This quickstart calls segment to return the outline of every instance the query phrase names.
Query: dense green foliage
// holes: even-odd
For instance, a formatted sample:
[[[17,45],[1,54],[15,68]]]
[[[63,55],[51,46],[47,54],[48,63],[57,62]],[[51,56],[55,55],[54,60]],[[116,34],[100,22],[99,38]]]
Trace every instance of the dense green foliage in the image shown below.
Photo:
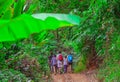
[[[0,14],[1,18],[0,23],[0,27],[1,37],[0,35],[1,41],[1,53],[0,53],[2,56],[0,57],[1,61],[0,65],[2,66],[0,68],[7,72],[8,69],[8,73],[12,67],[13,70],[11,71],[15,72],[16,77],[17,75],[15,71],[15,70],[19,71],[25,75],[22,76],[21,74],[20,77],[12,79],[13,75],[8,74],[9,78],[3,78],[3,81],[9,81],[14,80],[15,82],[20,80],[21,81],[26,81],[29,79],[21,80],[21,77],[28,78],[34,80],[35,82],[39,82],[42,78],[42,75],[49,74],[49,69],[47,63],[47,56],[49,55],[50,51],[51,50],[47,47],[46,46],[49,44],[49,39],[47,44],[45,40],[45,43],[43,44],[42,42],[47,38],[44,38],[44,35],[48,35],[48,32],[44,30],[54,30],[60,27],[67,26],[79,25],[79,17],[73,15],[57,14],[37,14],[37,17],[36,14],[32,15],[33,16],[27,15],[32,13],[37,6],[36,3],[39,1],[33,1],[31,0],[30,2],[25,0],[20,0],[16,1],[12,0],[10,1],[8,1],[8,3],[0,7],[6,8],[0,12],[3,14]],[[20,39],[28,37],[30,34],[33,34],[30,38],[29,39],[21,40]],[[30,40],[33,38],[35,38],[34,35],[38,36],[37,40]],[[7,41],[16,41],[14,40],[19,40],[16,42],[4,42]],[[1,1],[0,5],[1,4],[6,2],[5,1]],[[37,32],[42,32],[39,34],[34,34],[32,33],[39,33]],[[44,51],[42,51],[41,47],[43,47]],[[38,43],[41,44],[43,45],[38,45]],[[31,6],[30,3],[33,3]],[[23,14],[23,13],[27,13],[27,14]],[[31,28],[35,27],[34,28],[34,29]],[[45,46],[44,48],[44,44],[45,44]]]
[[[0,73],[0,82],[26,82],[28,80],[24,74],[23,74],[18,71],[12,70],[14,69],[10,69],[8,70],[1,70]]]
[[[81,52],[82,54],[87,52],[87,54],[91,54],[89,56],[92,57],[91,55],[95,56],[100,57],[102,57],[103,61],[103,63],[104,64],[100,65],[100,69],[99,76],[106,82],[119,82],[120,80],[118,79],[119,77],[119,59],[119,55],[120,57],[118,50],[120,49],[119,46],[119,31],[120,29],[118,28],[119,26],[119,0],[91,0],[90,6],[88,10],[84,11],[81,15],[83,19],[80,26],[81,27],[78,32],[79,34],[78,38],[75,39],[80,39],[80,43],[84,46],[81,48]],[[99,60],[98,63],[96,64],[99,64]]]
[[[15,71],[20,71],[19,73],[20,75],[19,79],[20,78],[24,77],[26,80],[26,77],[32,79],[36,82],[42,78],[40,77],[44,74],[49,74],[49,68],[47,64],[47,58],[50,54],[51,51],[55,54],[60,50],[64,52],[63,54],[65,55],[69,53],[70,50],[73,53],[74,57],[74,71],[77,72],[84,71],[82,70],[89,69],[98,68],[98,77],[101,81],[106,82],[119,82],[120,72],[119,74],[120,68],[120,53],[119,55],[120,47],[120,34],[119,36],[120,30],[119,28],[120,24],[120,15],[119,17],[120,11],[120,1],[118,0],[15,0],[17,1],[11,0],[7,0],[6,3],[2,0],[0,2],[2,5],[0,8],[0,15],[1,19],[7,19],[7,20],[15,18],[14,20],[20,22],[16,17],[24,13],[28,14],[39,13],[70,13],[78,15],[82,18],[79,26],[74,26],[68,25],[67,24],[68,28],[60,28],[56,30],[51,30],[41,31],[41,32],[37,34],[33,34],[27,39],[17,40],[19,41],[13,42],[1,42],[0,45],[0,55],[1,53],[0,60],[0,69],[2,69],[3,73],[2,77],[4,77],[4,72],[8,72],[3,70],[7,69],[11,69],[7,71],[13,71],[15,75],[18,72]],[[31,71],[31,76],[28,72],[24,71],[24,67],[20,68],[22,65],[23,67],[25,63],[20,64],[26,60],[26,61],[30,61],[32,62],[27,62],[28,66],[30,66],[30,68],[26,71]],[[4,20],[6,21],[1,21],[0,23],[3,27],[5,22],[10,24],[8,25],[10,25],[14,23],[13,21],[8,21]],[[51,27],[49,28],[56,26],[54,25],[50,25],[54,23],[51,23],[51,22],[47,25]],[[12,77],[14,77],[14,75],[11,75],[7,73],[9,77],[8,78],[7,80]],[[29,18],[27,18],[23,20],[29,20]],[[16,23],[19,25],[23,23],[21,22],[20,24]],[[4,39],[10,39],[8,38],[4,37],[6,38]],[[16,35],[18,35],[17,32]]]

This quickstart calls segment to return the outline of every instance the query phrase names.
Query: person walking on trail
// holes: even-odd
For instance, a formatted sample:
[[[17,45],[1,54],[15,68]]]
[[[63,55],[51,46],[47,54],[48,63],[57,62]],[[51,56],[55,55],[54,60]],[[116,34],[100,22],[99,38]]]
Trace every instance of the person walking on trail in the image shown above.
[[[55,54],[52,58],[52,64],[53,68],[53,72],[56,76],[57,70],[57,61],[56,56]]]
[[[62,61],[58,60],[57,63],[58,69],[58,73],[61,74],[62,73],[62,69],[63,65]]]
[[[58,73],[61,74],[63,65],[63,57],[60,51],[57,56],[57,63],[58,69]]]
[[[51,73],[53,72],[52,60],[53,53],[51,52],[50,56],[48,58],[48,62]]]
[[[63,60],[64,69],[64,73],[67,73],[68,62],[67,57],[66,55]]]
[[[67,56],[69,66],[70,68],[70,72],[72,72],[72,70],[73,58],[73,57],[71,53]]]

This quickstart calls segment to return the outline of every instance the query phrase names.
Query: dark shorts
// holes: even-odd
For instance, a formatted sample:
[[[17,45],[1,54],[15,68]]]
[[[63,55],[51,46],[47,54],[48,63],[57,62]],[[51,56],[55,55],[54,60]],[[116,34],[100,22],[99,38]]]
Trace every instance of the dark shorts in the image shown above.
[[[57,67],[57,64],[53,65],[53,66]]]
[[[68,62],[69,65],[72,65],[72,62]]]

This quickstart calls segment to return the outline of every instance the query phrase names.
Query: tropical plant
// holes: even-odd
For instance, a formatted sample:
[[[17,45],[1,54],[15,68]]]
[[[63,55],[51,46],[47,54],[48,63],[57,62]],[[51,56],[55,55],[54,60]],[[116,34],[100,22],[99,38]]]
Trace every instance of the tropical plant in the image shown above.
[[[38,72],[41,73],[40,70],[45,71],[49,70],[47,65],[46,67],[43,65],[47,64],[47,61],[43,60],[43,58],[47,60],[47,56],[49,55],[50,50],[53,49],[50,45],[54,45],[48,41],[52,39],[44,36],[44,35],[48,35],[49,30],[55,30],[60,27],[71,26],[75,25],[79,25],[80,19],[79,17],[74,15],[68,14],[69,15],[65,14],[34,14],[33,13],[37,8],[35,3],[36,3],[39,1],[25,0],[8,0],[6,4],[6,2],[2,0],[0,3],[0,4],[4,3],[5,4],[0,7],[5,9],[1,9],[0,20],[0,31],[2,34],[1,36],[0,34],[1,41],[0,39],[1,45],[1,50],[3,50],[3,53],[1,53],[6,55],[1,55],[4,57],[1,57],[1,65],[5,65],[1,67],[4,68],[10,69],[11,68],[15,70],[19,70],[26,76],[34,80],[35,81],[37,81],[41,79],[41,74],[37,74]],[[24,62],[21,66],[22,59],[23,60],[26,58],[21,57],[23,53],[24,53],[28,54],[34,58],[38,58],[39,59],[35,61],[38,62],[39,62],[40,68],[38,71],[36,66],[35,68],[33,65],[29,65],[31,66],[29,70],[27,71],[31,71],[32,75],[29,75],[29,73],[22,70],[23,69],[28,67],[20,67],[25,64]],[[39,36],[37,41],[33,40],[33,44],[32,42],[32,38],[35,34],[36,36],[38,32],[38,36]],[[36,46],[36,42],[37,42],[41,44],[37,46]],[[30,5],[30,3],[34,3],[35,4]],[[44,46],[44,41],[47,44],[45,45]],[[40,53],[39,54],[39,49],[41,49]],[[31,34],[32,34],[30,37],[28,36]],[[25,39],[23,38],[29,38],[27,39],[23,40]],[[46,55],[46,56],[41,55],[43,54]],[[11,75],[7,75],[10,77],[11,77]],[[43,50],[42,47],[44,48],[44,52]],[[31,14],[33,14],[33,15],[31,17]],[[7,80],[9,80],[8,77]],[[30,59],[29,61],[31,61]],[[47,45],[49,46],[46,46]],[[26,59],[27,61],[27,58]],[[41,60],[43,61],[40,61]]]
[[[8,69],[10,70],[7,69],[5,70],[1,70],[0,73],[0,81],[3,82],[27,82],[28,81],[28,77],[27,79],[26,76],[18,71],[12,70],[14,69]]]
[[[36,16],[37,15],[33,15],[35,18],[35,16],[40,19],[36,19],[28,15],[23,14],[25,15],[19,16],[19,17],[12,20],[1,20],[0,23],[1,21],[1,26],[0,31],[3,35],[0,36],[1,40],[1,42],[4,41],[13,41],[17,39],[24,38],[28,37],[28,35],[33,33],[37,33],[43,30],[52,30],[52,29],[54,30],[58,28],[58,27],[69,26],[74,26],[72,25],[77,24],[78,26],[79,22],[79,17],[72,15],[65,15],[55,14],[57,15],[53,14],[40,14]],[[17,29],[16,27],[17,25]]]
[[[105,82],[118,82],[120,81],[119,77],[119,63],[120,57],[119,52],[120,46],[119,48],[120,38],[119,34],[120,28],[119,30],[120,15],[119,17],[120,11],[120,1],[118,0],[38,0],[10,0],[4,1],[6,0],[1,0],[0,3],[1,4],[0,11],[0,33],[4,34],[4,36],[0,35],[0,44],[1,54],[3,54],[0,59],[0,64],[5,66],[0,67],[3,69],[8,67],[5,61],[10,58],[13,57],[14,60],[16,56],[21,56],[15,53],[22,52],[29,54],[32,57],[38,59],[40,66],[44,66],[48,62],[46,61],[39,61],[42,59],[47,60],[47,56],[49,55],[51,51],[55,53],[56,53],[56,50],[61,50],[66,52],[72,50],[70,51],[74,53],[76,60],[75,68],[76,73],[87,68],[90,69],[98,68],[99,66],[98,73],[99,79]],[[70,13],[79,15],[81,17],[80,21],[80,25],[79,27],[75,26],[73,28],[73,25],[78,25],[79,21],[79,17],[73,16],[75,15],[53,14],[45,14],[48,13]],[[21,49],[16,50],[12,48],[11,44],[15,44]],[[44,67],[39,67],[44,71],[48,71],[48,67],[46,66]],[[58,19],[64,16],[64,17],[65,21],[60,20]],[[71,17],[75,17],[74,21],[70,21]],[[16,28],[22,31],[23,32],[16,31]],[[67,19],[65,17],[69,18],[69,15],[70,19]],[[11,42],[5,42],[7,41],[13,41]],[[34,13],[39,13],[37,14],[32,14]],[[67,28],[66,28],[63,26],[67,26]],[[23,39],[23,38],[27,38],[28,39]],[[60,28],[58,27],[62,27],[64,28]],[[42,13],[44,14],[39,14]],[[6,54],[7,51],[7,56]]]
[[[119,82],[118,76],[119,78],[119,73],[115,71],[119,71],[118,66],[119,68],[119,62],[117,58],[119,58],[118,52],[115,52],[120,49],[118,49],[118,45],[117,41],[119,41],[119,35],[117,35],[119,30],[118,25],[119,27],[119,14],[118,16],[119,10],[119,4],[120,2],[117,0],[91,0],[91,2],[88,10],[82,12],[81,15],[82,18],[78,32],[75,37],[77,38],[74,40],[78,41],[79,39],[80,44],[84,45],[80,47],[80,50],[82,54],[86,54],[87,56],[88,64],[88,68],[96,66],[97,67],[101,66],[100,67],[100,73],[98,74],[101,78],[103,81],[108,82]],[[104,63],[102,65],[98,65],[102,62]]]

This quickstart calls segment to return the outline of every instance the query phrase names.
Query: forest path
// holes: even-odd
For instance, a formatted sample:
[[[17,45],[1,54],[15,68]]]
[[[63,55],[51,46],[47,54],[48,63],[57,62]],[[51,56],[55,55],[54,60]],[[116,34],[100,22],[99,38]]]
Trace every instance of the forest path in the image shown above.
[[[88,72],[77,74],[73,73],[69,74],[71,73],[61,74],[55,74],[57,75],[52,74],[52,77],[53,81],[51,82],[98,82],[97,78],[96,80],[96,75],[94,71],[88,71]]]

